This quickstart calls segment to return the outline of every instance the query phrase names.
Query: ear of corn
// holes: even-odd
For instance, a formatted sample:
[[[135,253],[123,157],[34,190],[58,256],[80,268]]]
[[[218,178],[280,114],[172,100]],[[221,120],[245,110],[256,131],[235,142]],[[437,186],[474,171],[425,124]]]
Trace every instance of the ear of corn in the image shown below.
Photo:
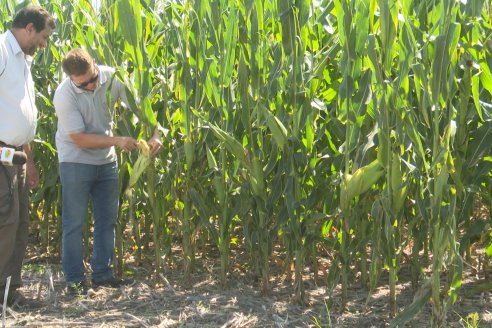
[[[403,206],[407,191],[407,187],[404,184],[404,176],[400,164],[400,159],[397,153],[394,153],[391,165],[391,182],[392,198],[392,202],[391,206],[393,213],[397,213]]]
[[[253,157],[252,160],[252,171],[250,175],[250,179],[252,188],[254,195],[259,196],[265,195],[264,175],[262,166],[260,162],[257,157]]]
[[[126,191],[127,195],[131,193],[133,188],[137,182],[139,178],[149,165],[151,164],[152,160],[150,152],[150,148],[145,140],[141,139],[138,142],[138,147],[140,152],[139,156],[133,166],[128,185]]]
[[[138,147],[142,154],[146,157],[150,157],[150,148],[146,141],[142,139],[141,139],[139,140],[138,141]]]
[[[287,141],[287,137],[288,133],[286,128],[283,123],[264,106],[263,107],[264,111],[263,112],[266,116],[266,122],[272,134],[273,140],[275,141],[279,148],[283,149]]]
[[[360,195],[365,192],[373,185],[377,182],[384,172],[384,168],[377,159],[369,164],[356,170],[354,174],[346,177],[345,183],[342,183],[341,191],[340,196],[340,206],[342,210],[347,209],[350,202],[353,198]]]
[[[223,203],[226,197],[226,192],[224,182],[222,178],[218,176],[219,168],[212,152],[209,147],[206,147],[207,155],[208,166],[211,171],[212,169],[215,173],[214,176],[213,181],[217,195],[218,200],[222,203]]]

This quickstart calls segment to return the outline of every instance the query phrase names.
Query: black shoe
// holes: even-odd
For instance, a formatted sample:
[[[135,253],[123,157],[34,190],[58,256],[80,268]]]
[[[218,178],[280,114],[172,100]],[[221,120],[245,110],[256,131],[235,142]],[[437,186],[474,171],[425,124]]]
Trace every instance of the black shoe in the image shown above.
[[[118,288],[122,286],[126,286],[130,285],[134,283],[134,279],[130,278],[122,278],[124,279],[112,277],[110,278],[105,280],[99,281],[92,280],[92,284],[94,288],[101,287],[103,287]]]
[[[85,281],[80,281],[82,282],[75,282],[67,283],[66,290],[66,292],[68,296],[84,296],[88,294],[89,289]]]

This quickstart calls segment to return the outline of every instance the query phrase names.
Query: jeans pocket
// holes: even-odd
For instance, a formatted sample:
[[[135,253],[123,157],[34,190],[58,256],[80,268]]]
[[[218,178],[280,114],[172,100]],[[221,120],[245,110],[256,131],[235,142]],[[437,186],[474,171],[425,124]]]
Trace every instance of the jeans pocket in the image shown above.
[[[13,172],[8,168],[0,164],[0,225],[10,222],[12,211],[14,204],[14,183],[12,177]]]

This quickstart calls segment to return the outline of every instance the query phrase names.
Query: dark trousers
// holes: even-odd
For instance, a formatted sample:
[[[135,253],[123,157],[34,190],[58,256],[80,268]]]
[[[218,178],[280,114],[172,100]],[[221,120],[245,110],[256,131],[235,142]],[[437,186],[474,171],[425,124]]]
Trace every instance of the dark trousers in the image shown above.
[[[22,265],[28,241],[29,207],[28,186],[26,182],[26,165],[18,165],[8,166],[0,164],[0,293],[5,289],[7,277],[11,276],[10,288],[15,289],[22,285],[21,274]]]

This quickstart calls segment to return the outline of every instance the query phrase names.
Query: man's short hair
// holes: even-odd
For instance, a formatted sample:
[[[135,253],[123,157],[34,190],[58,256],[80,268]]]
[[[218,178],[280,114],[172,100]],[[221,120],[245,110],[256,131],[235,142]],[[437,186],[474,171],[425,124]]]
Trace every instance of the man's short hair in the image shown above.
[[[41,32],[43,30],[47,27],[54,29],[55,27],[55,22],[53,17],[42,7],[33,5],[30,5],[25,7],[18,12],[14,18],[12,25],[13,28],[24,28],[30,23],[32,23],[37,32]]]
[[[93,59],[90,55],[85,49],[80,48],[76,48],[69,51],[65,56],[62,61],[62,68],[65,73],[69,76],[73,75],[78,76],[85,74],[92,67],[93,63]]]

